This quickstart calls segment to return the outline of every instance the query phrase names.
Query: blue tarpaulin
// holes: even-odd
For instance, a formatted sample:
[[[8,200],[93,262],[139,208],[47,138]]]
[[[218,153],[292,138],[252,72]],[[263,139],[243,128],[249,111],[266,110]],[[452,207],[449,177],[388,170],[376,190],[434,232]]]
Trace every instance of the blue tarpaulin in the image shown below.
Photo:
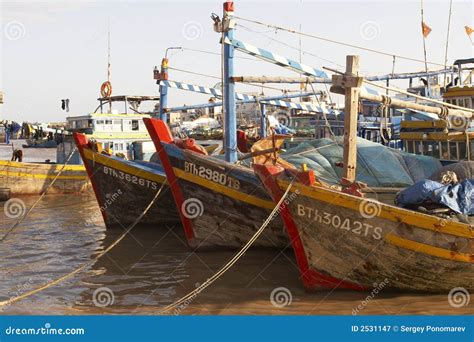
[[[474,179],[467,179],[457,184],[444,185],[438,182],[430,180],[425,180],[419,181],[405,190],[401,191],[397,197],[397,204],[402,207],[405,207],[422,204],[428,202],[441,204],[460,214],[469,215],[474,215]]]

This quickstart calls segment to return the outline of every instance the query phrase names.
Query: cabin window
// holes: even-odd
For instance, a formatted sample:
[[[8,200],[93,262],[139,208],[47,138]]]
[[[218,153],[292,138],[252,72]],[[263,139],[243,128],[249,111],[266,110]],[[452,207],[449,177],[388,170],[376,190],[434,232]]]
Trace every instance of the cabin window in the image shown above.
[[[423,155],[423,142],[421,141],[415,141],[415,153],[418,154]]]
[[[438,142],[427,142],[425,141],[423,145],[424,145],[424,149],[423,154],[429,156],[433,157],[438,158],[440,157],[439,150],[439,146]]]
[[[450,142],[448,143],[449,147],[449,160],[459,160],[457,151],[458,153],[457,143],[455,142]]]
[[[113,120],[113,131],[121,131],[122,129],[122,121],[120,120]]]
[[[466,143],[464,142],[459,142],[458,145],[459,160],[465,160],[467,159],[466,150]]]
[[[441,159],[444,160],[449,160],[449,159],[448,142],[441,142]]]
[[[415,153],[414,145],[414,141],[407,141],[407,152],[410,153]]]
[[[139,121],[137,120],[131,120],[131,130],[134,131],[138,131],[139,129]]]

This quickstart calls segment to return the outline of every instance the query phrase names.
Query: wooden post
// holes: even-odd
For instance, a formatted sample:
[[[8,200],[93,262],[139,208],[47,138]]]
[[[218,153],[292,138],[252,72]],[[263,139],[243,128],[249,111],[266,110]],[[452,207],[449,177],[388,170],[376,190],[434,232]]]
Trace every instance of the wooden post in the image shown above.
[[[343,175],[349,182],[354,182],[356,178],[357,146],[356,148],[357,136],[358,106],[359,102],[360,82],[350,82],[357,77],[359,68],[359,56],[352,56],[350,55],[346,57],[346,72],[344,76],[348,82],[345,83],[345,98],[344,121],[344,140],[343,163],[344,166]]]

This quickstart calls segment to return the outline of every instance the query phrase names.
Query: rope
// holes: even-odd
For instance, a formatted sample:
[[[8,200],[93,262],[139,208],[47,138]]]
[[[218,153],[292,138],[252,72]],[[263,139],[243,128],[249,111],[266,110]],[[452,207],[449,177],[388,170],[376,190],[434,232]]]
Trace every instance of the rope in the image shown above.
[[[184,51],[190,51],[208,54],[220,56],[221,54],[221,53],[203,50],[190,48],[182,47],[181,49]],[[262,60],[254,58],[239,56],[234,56],[234,58],[241,59],[243,59],[258,62],[263,62]]]
[[[274,217],[275,213],[279,210],[280,206],[283,202],[287,196],[293,184],[294,180],[290,183],[285,192],[272,211],[268,217],[262,225],[252,237],[233,258],[213,275],[197,288],[181,298],[175,302],[165,307],[159,311],[159,314],[162,314],[180,305],[190,299],[195,297],[205,289],[217,280],[239,260],[251,246],[261,234],[271,221]]]
[[[234,18],[253,23],[259,25],[279,30],[312,38],[328,42],[362,50],[378,54],[393,57],[391,56],[395,56],[398,58],[416,62],[423,63],[426,61],[418,59],[386,52],[365,47],[347,43],[315,35],[306,33],[283,27],[271,24],[269,24],[259,21],[236,16]],[[440,66],[443,66],[443,64],[431,62],[428,62],[428,64]]]
[[[327,117],[326,113],[323,111],[322,110],[323,118],[324,118],[326,127],[328,128],[331,136],[331,140],[333,140],[338,146],[338,144],[335,138],[336,137],[328,120]],[[312,83],[309,83],[312,90],[319,105],[321,106],[321,104],[316,94],[314,87]]]
[[[38,199],[34,202],[33,206],[29,209],[25,215],[21,216],[13,226],[0,238],[0,242],[3,242],[10,233],[30,214],[37,204],[41,201],[58,178],[65,168],[66,166],[69,162],[77,148],[75,147],[69,155],[64,164],[58,173],[44,191]]]
[[[235,25],[239,26],[250,32],[262,34],[261,35],[268,39],[272,41],[280,44],[284,46],[288,47],[297,51],[300,51],[300,48],[294,46],[285,42],[272,37],[266,34],[259,32],[256,31],[241,24]],[[345,67],[345,66],[319,56],[310,52],[305,51],[301,51],[302,54],[311,56],[321,60],[335,65],[339,67]]]
[[[16,297],[13,297],[8,300],[0,301],[0,308],[7,305],[10,305],[33,295],[47,289],[60,283],[85,269],[86,268],[92,265],[107,253],[119,243],[139,222],[148,211],[155,202],[165,185],[163,182],[158,191],[152,200],[142,213],[125,231],[118,239],[103,251],[97,255],[94,259],[82,265],[73,271],[56,279],[45,284],[33,290]]]

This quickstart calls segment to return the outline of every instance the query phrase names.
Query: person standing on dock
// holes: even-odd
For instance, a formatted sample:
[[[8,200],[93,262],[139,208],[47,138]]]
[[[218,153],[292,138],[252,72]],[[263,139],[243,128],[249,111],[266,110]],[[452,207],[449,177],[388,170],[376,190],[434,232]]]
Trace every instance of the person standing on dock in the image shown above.
[[[4,122],[5,134],[5,142],[7,145],[10,144],[11,124],[7,121]]]

